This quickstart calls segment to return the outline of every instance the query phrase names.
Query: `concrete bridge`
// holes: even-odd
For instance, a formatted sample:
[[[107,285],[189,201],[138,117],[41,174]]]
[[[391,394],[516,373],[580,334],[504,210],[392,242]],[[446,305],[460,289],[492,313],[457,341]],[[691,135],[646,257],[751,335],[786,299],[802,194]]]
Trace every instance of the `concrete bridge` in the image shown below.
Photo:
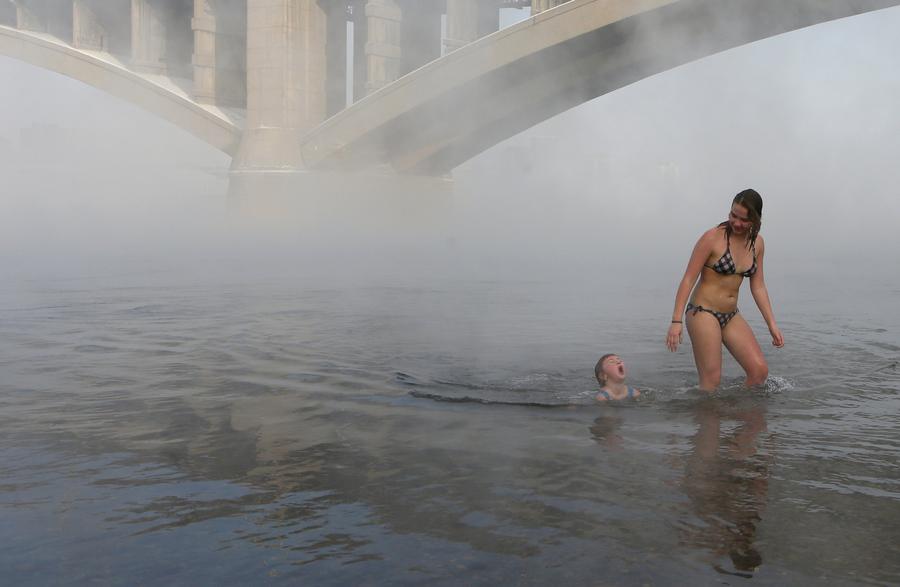
[[[318,170],[355,171],[374,168],[405,174],[440,175],[495,144],[569,108],[659,72],[737,46],[802,27],[900,4],[898,0],[509,0],[0,0],[0,53],[66,75],[145,108],[232,156],[236,174]],[[531,7],[532,18],[499,31],[499,9]]]

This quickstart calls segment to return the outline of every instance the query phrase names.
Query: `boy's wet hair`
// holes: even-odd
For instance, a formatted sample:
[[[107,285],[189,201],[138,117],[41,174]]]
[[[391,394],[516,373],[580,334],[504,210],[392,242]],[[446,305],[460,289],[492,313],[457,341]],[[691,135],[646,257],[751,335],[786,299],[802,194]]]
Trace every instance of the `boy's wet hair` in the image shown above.
[[[602,365],[605,360],[609,358],[615,356],[619,355],[616,353],[609,353],[600,357],[595,366],[594,373],[597,380],[600,385],[605,385],[606,382],[602,370]]]

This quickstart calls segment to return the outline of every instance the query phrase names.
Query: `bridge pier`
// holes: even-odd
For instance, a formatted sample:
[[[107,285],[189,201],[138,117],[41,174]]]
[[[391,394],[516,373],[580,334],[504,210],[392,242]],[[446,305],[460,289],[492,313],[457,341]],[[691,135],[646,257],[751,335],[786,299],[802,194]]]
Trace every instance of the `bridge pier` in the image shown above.
[[[532,0],[532,4],[531,11],[532,16],[549,9],[569,1],[570,0]]]
[[[131,16],[132,30],[132,67],[137,71],[153,74],[166,74],[166,45],[167,39],[165,6],[153,0],[132,0],[132,12]]]
[[[441,23],[442,3],[434,0],[403,0],[400,5],[402,17],[400,42],[401,50],[401,59],[400,76],[404,75],[441,56]]]
[[[72,44],[75,48],[92,51],[102,51],[124,56],[128,55],[131,47],[130,28],[123,28],[122,25],[129,22],[130,0],[73,0],[72,12],[73,16]]]
[[[12,27],[17,27],[17,8],[12,2],[0,1],[0,24]]]
[[[499,5],[497,1],[471,0],[447,0],[446,27],[446,36],[443,40],[444,50],[448,53],[472,42],[499,29]]]
[[[73,47],[80,49],[98,51],[108,51],[108,34],[100,20],[95,3],[90,0],[74,0],[73,7]]]
[[[194,35],[194,49],[192,58],[194,87],[193,92],[194,98],[201,103],[214,104],[216,100],[216,84],[217,14],[214,0],[195,0],[193,17],[191,22]]]
[[[71,0],[13,0],[16,7],[16,26],[20,29],[34,32],[50,34],[68,43],[72,41],[72,19]]]
[[[326,65],[325,42],[326,14],[317,0],[247,0],[247,117],[241,142],[232,163],[232,183],[246,184],[252,175],[303,171],[304,166],[300,148],[299,135],[324,120],[326,109]],[[273,13],[286,18],[272,19]]]
[[[326,115],[330,116],[344,109],[347,102],[347,62],[348,28],[347,7],[344,2],[329,2],[326,6],[326,70]]]
[[[365,7],[365,12],[367,23],[367,39],[365,45],[367,76],[365,88],[366,95],[370,94],[399,78],[402,54],[401,44],[401,24],[403,19],[401,9],[395,0],[367,0]]]
[[[174,77],[190,77],[188,70],[190,62],[192,39],[190,13],[191,7],[182,0],[131,0],[132,45],[132,67],[137,71],[150,74],[167,75]]]

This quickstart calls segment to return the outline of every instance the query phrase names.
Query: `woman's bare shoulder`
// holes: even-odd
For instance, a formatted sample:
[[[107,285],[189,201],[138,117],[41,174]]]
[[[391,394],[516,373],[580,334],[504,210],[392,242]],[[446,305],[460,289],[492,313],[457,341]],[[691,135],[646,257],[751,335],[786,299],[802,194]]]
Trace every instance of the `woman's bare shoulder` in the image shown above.
[[[714,226],[703,233],[698,241],[711,244],[714,243],[721,238],[721,236],[724,232],[723,227],[718,226]]]

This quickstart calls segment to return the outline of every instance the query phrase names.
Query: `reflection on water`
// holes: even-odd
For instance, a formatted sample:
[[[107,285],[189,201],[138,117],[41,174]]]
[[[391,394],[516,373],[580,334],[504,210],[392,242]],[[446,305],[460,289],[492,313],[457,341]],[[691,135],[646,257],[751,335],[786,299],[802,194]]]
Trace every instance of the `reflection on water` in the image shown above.
[[[473,284],[466,289],[318,291],[292,287],[200,288],[39,291],[23,302],[6,300],[0,312],[0,524],[0,568],[11,585],[98,582],[104,584],[423,584],[720,584],[726,572],[766,584],[809,584],[812,580],[892,582],[899,577],[894,510],[900,498],[897,464],[897,372],[887,366],[899,348],[888,329],[836,328],[834,354],[860,348],[853,371],[828,368],[832,350],[812,343],[823,336],[787,320],[797,343],[772,359],[773,385],[751,393],[736,385],[713,399],[691,395],[689,357],[667,355],[653,318],[613,318],[592,299],[568,301],[569,312],[553,322],[525,319],[559,308],[557,295],[508,296],[494,284]],[[613,406],[593,403],[592,367],[599,349],[612,346],[629,357],[634,383],[650,391],[641,401]],[[824,355],[819,370],[791,367]],[[482,401],[435,401],[464,397]]]
[[[692,450],[686,460],[681,489],[689,499],[699,523],[684,523],[681,541],[710,551],[715,569],[721,572],[750,578],[762,563],[762,556],[754,545],[756,533],[767,498],[770,466],[775,457],[764,447],[760,447],[760,434],[766,431],[765,404],[758,400],[747,407],[712,399],[699,401],[695,408],[696,434],[691,438]],[[720,565],[718,558],[726,554],[734,567],[728,569]]]
[[[590,428],[591,437],[600,445],[611,450],[621,450],[623,447],[623,438],[618,432],[623,422],[623,418],[616,414],[611,409],[607,409],[600,417],[596,418]]]

